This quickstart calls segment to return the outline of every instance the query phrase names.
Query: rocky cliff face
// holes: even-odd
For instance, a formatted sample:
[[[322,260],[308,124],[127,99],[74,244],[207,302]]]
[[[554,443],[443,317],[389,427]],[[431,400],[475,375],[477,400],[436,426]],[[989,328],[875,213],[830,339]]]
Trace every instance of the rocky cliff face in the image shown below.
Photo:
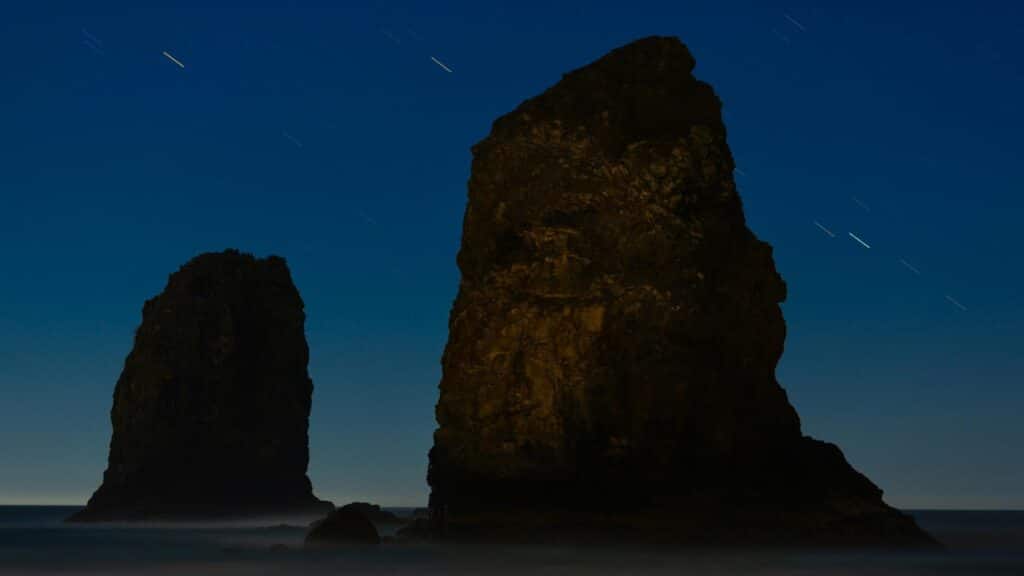
[[[684,539],[721,541],[766,540],[904,544],[930,541],[911,520],[883,503],[880,489],[849,466],[837,447],[802,436],[798,416],[774,376],[786,331],[780,307],[787,290],[774,266],[771,248],[748,230],[732,175],[734,168],[716,94],[693,76],[694,58],[676,38],[647,38],[623,47],[578,70],[494,123],[490,136],[475,146],[460,255],[461,285],[451,313],[429,475],[432,514],[451,529],[522,531],[563,527],[637,530],[646,527]]]
[[[275,256],[261,259],[234,251],[197,256],[170,277],[163,293],[145,303],[142,323],[115,389],[111,419],[113,428],[108,465],[102,484],[83,511],[71,518],[79,521],[156,519],[237,515],[324,513],[332,506],[315,498],[306,471],[308,459],[307,432],[313,385],[307,373],[308,349],[304,335],[304,306],[284,260]]]

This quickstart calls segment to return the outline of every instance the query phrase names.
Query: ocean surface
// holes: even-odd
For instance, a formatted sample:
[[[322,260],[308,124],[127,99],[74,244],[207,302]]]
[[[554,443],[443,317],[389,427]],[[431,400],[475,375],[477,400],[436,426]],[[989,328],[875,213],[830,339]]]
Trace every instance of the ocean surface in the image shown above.
[[[435,574],[497,574],[564,575],[589,574],[796,575],[1024,575],[1024,512],[911,511],[920,524],[948,547],[944,552],[915,552],[799,550],[668,551],[639,549],[577,548],[563,546],[473,547],[449,544],[386,542],[374,549],[308,550],[301,548],[305,528],[298,525],[261,526],[256,524],[169,526],[66,525],[62,522],[76,507],[0,506],[0,574],[73,574],[204,575]]]

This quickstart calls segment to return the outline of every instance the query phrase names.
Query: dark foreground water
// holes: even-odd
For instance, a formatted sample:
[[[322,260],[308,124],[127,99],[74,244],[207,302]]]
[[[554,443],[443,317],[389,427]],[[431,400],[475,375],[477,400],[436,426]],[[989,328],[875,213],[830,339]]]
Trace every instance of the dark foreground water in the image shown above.
[[[668,551],[662,550],[552,547],[469,547],[431,543],[386,543],[377,548],[328,551],[302,549],[303,528],[290,526],[220,525],[182,527],[66,525],[60,521],[76,509],[65,507],[0,507],[0,574],[258,575],[381,574],[486,574],[573,575],[577,574],[772,575],[901,575],[905,574],[1024,575],[1024,512],[913,511],[920,524],[948,546],[946,552],[819,551]]]

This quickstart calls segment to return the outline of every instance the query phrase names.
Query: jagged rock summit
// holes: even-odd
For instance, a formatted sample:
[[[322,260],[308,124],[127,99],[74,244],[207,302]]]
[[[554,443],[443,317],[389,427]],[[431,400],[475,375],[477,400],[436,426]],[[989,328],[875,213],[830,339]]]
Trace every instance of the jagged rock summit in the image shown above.
[[[490,135],[475,146],[458,264],[463,276],[451,313],[428,477],[434,525],[452,535],[524,536],[554,531],[657,535],[678,541],[906,545],[933,543],[909,517],[883,503],[881,490],[849,465],[837,447],[802,435],[799,418],[774,376],[786,330],[780,307],[787,290],[774,265],[771,248],[748,230],[732,174],[734,167],[720,113],[721,103],[710,86],[693,78],[694,58],[678,38],[652,37],[633,42],[564,77],[556,85],[494,122]]]
[[[164,520],[270,515],[323,515],[334,507],[314,497],[306,472],[308,460],[308,423],[313,387],[307,372],[308,350],[304,332],[305,309],[284,259],[273,256],[261,259],[230,250],[197,256],[172,275],[162,293],[144,303],[142,321],[115,389],[111,418],[113,430],[107,467],[102,483],[84,510],[71,517],[71,521]]]

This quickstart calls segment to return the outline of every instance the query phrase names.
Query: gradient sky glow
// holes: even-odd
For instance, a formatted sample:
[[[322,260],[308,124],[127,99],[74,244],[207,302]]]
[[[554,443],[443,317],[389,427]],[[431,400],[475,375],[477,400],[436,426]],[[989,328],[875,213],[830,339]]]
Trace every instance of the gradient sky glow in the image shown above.
[[[885,489],[889,503],[910,508],[1024,508],[1024,380],[1024,272],[1020,231],[1024,210],[1024,4],[1003,1],[955,2],[663,1],[297,2],[19,2],[0,8],[0,266],[0,503],[83,503],[99,484],[106,461],[112,391],[146,299],[161,291],[169,274],[197,253],[228,248],[286,257],[306,305],[314,393],[310,472],[317,494],[340,503],[363,498],[387,505],[421,505],[448,314],[458,283],[456,264],[472,144],[486,136],[493,120],[572,70],[635,38],[655,34],[679,36],[697,57],[696,76],[711,83],[722,99],[749,226],[775,248],[776,262],[789,287],[786,352],[777,371],[809,434],[840,444],[851,463]],[[847,236],[852,232],[872,246],[867,250]]]

